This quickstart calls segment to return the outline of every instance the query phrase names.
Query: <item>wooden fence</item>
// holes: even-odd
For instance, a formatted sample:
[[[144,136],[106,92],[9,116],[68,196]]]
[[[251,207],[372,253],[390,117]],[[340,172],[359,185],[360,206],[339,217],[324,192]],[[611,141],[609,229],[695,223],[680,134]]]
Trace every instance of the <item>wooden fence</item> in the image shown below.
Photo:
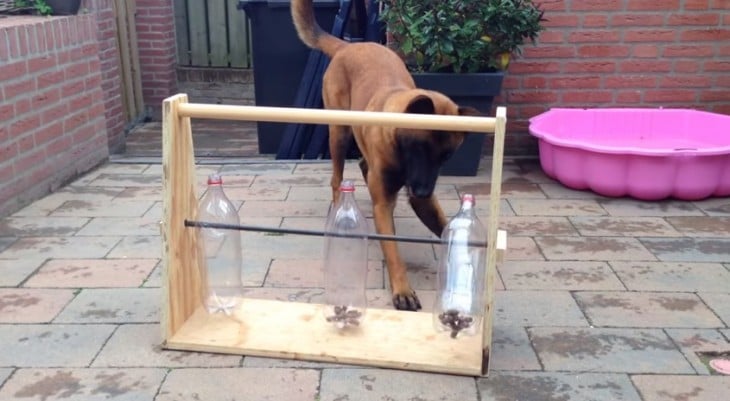
[[[178,62],[180,66],[203,67],[221,67],[250,68],[252,64],[251,58],[250,29],[245,13],[237,8],[238,0],[174,0],[178,55]]]

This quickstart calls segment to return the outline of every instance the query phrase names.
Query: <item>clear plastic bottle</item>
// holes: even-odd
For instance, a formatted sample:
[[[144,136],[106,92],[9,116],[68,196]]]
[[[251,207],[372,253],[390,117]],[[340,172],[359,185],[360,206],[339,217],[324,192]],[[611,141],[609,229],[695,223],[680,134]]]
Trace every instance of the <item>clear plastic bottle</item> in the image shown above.
[[[433,322],[437,331],[449,331],[452,338],[462,335],[473,335],[478,333],[484,309],[484,286],[486,270],[486,246],[470,246],[469,243],[486,243],[487,231],[474,212],[475,200],[473,194],[463,194],[460,210],[448,223],[443,233],[437,278],[438,283],[436,300],[433,310]]]
[[[325,228],[324,259],[325,304],[323,312],[325,319],[339,329],[358,327],[362,322],[365,315],[367,304],[365,289],[367,277],[368,249],[368,242],[367,238],[368,230],[367,221],[358,207],[354,197],[354,183],[348,179],[341,183],[338,203],[333,204],[328,215]],[[340,237],[341,233],[350,237]]]
[[[241,236],[239,230],[200,227],[199,232],[199,239],[204,257],[204,263],[201,273],[207,283],[204,289],[203,300],[208,313],[223,313],[227,315],[231,315],[240,302],[243,293],[242,276],[242,259]],[[208,189],[199,204],[197,220],[203,222],[239,225],[240,220],[234,206],[225,194],[222,187],[222,177],[216,173],[208,176]]]

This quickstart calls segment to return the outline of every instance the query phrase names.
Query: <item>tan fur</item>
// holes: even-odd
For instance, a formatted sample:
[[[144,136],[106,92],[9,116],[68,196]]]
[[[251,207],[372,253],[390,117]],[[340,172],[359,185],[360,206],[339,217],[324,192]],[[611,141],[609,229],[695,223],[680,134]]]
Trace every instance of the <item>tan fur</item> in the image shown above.
[[[375,226],[378,234],[395,234],[393,215],[398,191],[405,186],[409,193],[409,203],[421,221],[436,235],[440,235],[446,223],[446,218],[433,192],[439,167],[445,160],[463,141],[463,133],[439,133],[430,131],[358,126],[353,127],[329,126],[329,143],[333,169],[331,180],[333,201],[337,201],[348,145],[353,137],[363,157],[360,166],[372,200]],[[309,47],[323,51],[331,60],[323,78],[323,97],[325,108],[332,109],[421,113],[449,115],[478,115],[477,110],[460,107],[441,93],[418,89],[400,57],[387,47],[372,42],[348,43],[325,32],[317,25],[313,13],[312,0],[293,0],[291,4],[292,17],[300,39]],[[393,304],[398,309],[416,310],[421,308],[420,301],[410,286],[406,272],[406,267],[398,252],[397,243],[390,241],[380,241],[385,258],[393,295]]]

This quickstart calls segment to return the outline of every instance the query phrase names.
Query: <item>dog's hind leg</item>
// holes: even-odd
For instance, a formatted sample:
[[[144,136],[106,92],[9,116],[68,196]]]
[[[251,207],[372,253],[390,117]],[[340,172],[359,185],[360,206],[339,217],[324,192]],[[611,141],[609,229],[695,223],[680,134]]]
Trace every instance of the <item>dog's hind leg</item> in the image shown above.
[[[364,180],[367,184],[368,178],[367,179],[368,174],[368,166],[367,162],[363,157],[359,162],[359,166]]]
[[[443,230],[446,224],[446,218],[442,209],[434,194],[427,198],[420,198],[413,196],[409,196],[409,203],[419,219],[425,226],[437,236],[441,236]]]
[[[353,135],[347,126],[329,125],[329,147],[332,164],[332,175],[331,177],[332,199],[335,204],[339,198],[339,188],[343,178],[344,166],[349,144]]]

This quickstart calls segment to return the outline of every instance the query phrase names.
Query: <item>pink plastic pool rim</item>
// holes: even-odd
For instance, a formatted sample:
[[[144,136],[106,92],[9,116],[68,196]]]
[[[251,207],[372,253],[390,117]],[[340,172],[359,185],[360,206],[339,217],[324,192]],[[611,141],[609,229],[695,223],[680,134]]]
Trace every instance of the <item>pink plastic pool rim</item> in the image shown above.
[[[629,196],[645,200],[657,200],[672,197],[685,200],[698,200],[713,196],[730,196],[730,116],[687,109],[552,109],[530,120],[530,133],[538,138],[541,165],[546,174],[568,187],[576,189],[589,189],[601,195],[612,197]]]

